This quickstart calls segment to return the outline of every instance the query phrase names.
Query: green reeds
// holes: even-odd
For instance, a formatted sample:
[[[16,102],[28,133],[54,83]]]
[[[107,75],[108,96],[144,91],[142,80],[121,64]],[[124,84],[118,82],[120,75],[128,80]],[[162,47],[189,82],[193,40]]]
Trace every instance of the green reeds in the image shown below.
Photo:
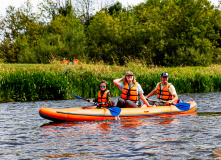
[[[155,88],[157,83],[161,81],[160,76],[163,71],[169,72],[169,81],[175,86],[177,93],[187,93],[210,92],[216,92],[221,90],[221,66],[212,66],[204,68],[198,67],[161,68],[159,67],[149,68],[145,66],[140,66],[136,68],[136,66],[130,67],[109,66],[104,64],[94,65],[88,64],[71,65],[67,66],[58,64],[44,65],[12,65],[0,64],[0,102],[11,101],[23,101],[46,100],[54,100],[69,99],[73,98],[70,93],[86,98],[95,98],[99,89],[99,84],[101,80],[107,80],[107,87],[111,92],[111,96],[120,96],[121,91],[113,84],[113,79],[120,78],[129,70],[133,71],[138,83],[140,83],[146,95],[153,89]]]

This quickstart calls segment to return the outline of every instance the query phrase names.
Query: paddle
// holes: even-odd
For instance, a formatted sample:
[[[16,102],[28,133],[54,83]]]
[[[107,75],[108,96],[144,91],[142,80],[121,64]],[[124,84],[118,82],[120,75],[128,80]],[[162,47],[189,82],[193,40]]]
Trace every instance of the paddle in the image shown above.
[[[97,105],[97,103],[86,99],[73,94],[70,94],[73,96],[79,99],[86,100],[84,101],[90,102],[96,105]]]
[[[112,108],[108,108],[112,116],[117,117],[119,117],[120,111],[121,113],[121,108],[117,107],[110,107]],[[86,99],[75,95],[74,94],[70,94],[73,96],[79,99],[85,100],[85,101],[93,103],[97,105],[97,103]]]
[[[117,107],[110,107],[112,108],[108,108],[112,116],[119,117],[120,111],[121,113],[121,108]]]
[[[185,103],[184,102],[180,103],[174,104],[177,108],[184,111],[188,111],[190,107],[190,104],[189,103]]]

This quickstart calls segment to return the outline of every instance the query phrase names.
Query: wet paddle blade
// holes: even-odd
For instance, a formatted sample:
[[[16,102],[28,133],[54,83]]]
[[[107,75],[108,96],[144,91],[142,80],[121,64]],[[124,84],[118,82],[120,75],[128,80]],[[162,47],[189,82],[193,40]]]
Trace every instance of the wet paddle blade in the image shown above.
[[[109,110],[112,116],[117,117],[118,117],[121,111],[121,108],[117,107],[111,107],[113,108],[109,108]]]
[[[184,111],[188,111],[190,107],[190,104],[188,103],[179,103],[174,105],[179,109]]]

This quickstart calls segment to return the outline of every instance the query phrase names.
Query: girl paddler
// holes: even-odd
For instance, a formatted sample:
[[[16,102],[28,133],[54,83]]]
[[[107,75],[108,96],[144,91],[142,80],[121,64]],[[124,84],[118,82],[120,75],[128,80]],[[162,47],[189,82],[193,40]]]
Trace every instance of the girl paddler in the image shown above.
[[[111,101],[111,94],[109,90],[107,90],[107,84],[105,80],[102,80],[100,83],[99,87],[100,89],[98,93],[98,95],[93,101],[93,102],[97,102],[98,104],[97,103],[97,108],[102,108],[111,107],[113,105]]]
[[[149,103],[148,103],[143,94],[144,92],[139,83],[137,83],[135,77],[131,71],[127,71],[125,75],[121,78],[113,80],[113,82],[117,88],[118,87],[122,92],[121,93],[121,97],[119,98],[117,103],[117,107],[124,108],[137,108],[141,106],[141,104],[137,102],[141,99],[147,107],[150,107]],[[121,82],[122,80],[123,82],[123,83]]]

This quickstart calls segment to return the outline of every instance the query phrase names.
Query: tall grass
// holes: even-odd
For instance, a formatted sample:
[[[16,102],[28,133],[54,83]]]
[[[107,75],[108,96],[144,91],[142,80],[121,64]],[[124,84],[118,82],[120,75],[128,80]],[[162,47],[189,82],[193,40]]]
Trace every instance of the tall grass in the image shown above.
[[[40,64],[36,65],[28,64],[0,64],[0,102],[11,101],[22,101],[45,100],[69,99],[73,98],[70,93],[87,98],[92,98],[96,96],[99,89],[99,84],[101,80],[106,80],[108,84],[108,88],[111,92],[112,96],[120,96],[120,90],[113,84],[113,80],[117,78],[121,78],[127,70],[133,71],[137,80],[141,85],[146,95],[153,89],[160,80],[160,76],[163,71],[168,72],[170,76],[169,80],[175,87],[178,93],[216,92],[221,90],[221,66],[215,65],[208,67],[179,67],[175,68],[153,67],[148,67],[141,63],[137,63],[129,62],[126,67],[106,65],[102,63],[98,64],[91,64],[81,63],[77,65],[62,65],[59,63],[55,63],[46,65]]]

